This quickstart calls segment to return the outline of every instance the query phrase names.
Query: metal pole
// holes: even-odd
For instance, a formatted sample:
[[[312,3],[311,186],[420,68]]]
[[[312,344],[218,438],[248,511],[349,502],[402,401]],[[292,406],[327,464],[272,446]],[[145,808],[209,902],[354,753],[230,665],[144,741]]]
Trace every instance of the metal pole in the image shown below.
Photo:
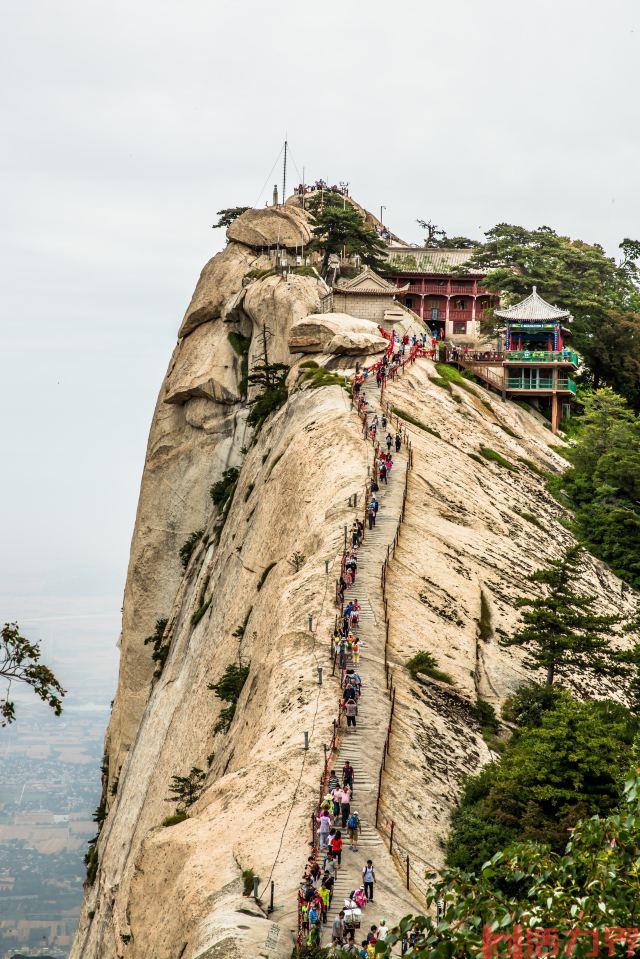
[[[268,913],[272,913],[274,910],[274,882],[272,879],[270,886],[270,904],[268,908]]]
[[[313,621],[312,614],[308,614],[308,628],[309,632],[313,632]]]
[[[304,733],[304,749],[308,751],[309,745],[309,734],[306,730]]]
[[[329,560],[325,560],[325,575],[328,575],[329,573]]]
[[[354,508],[357,508],[358,493],[355,493],[353,499],[354,500],[353,503]]]
[[[390,835],[389,851],[391,855],[392,854],[393,848],[393,840],[395,823],[393,819],[391,822]]]
[[[407,855],[406,860],[406,887],[408,891],[410,888],[410,864],[409,855]]]
[[[345,523],[344,528],[344,549],[346,552],[347,540],[347,526]]]
[[[318,685],[320,686],[322,685],[323,677],[323,667],[319,664],[317,668],[318,676]]]
[[[324,756],[324,761],[325,771],[327,766],[327,761],[328,749],[327,744],[323,744]]]

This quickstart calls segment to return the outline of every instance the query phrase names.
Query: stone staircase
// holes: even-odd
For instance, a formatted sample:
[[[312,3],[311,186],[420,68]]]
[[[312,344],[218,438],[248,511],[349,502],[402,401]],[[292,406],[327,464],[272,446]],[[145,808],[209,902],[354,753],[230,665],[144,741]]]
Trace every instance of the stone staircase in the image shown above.
[[[361,936],[356,931],[356,943],[360,942],[372,924],[385,917],[389,926],[418,907],[412,896],[407,892],[398,869],[388,851],[385,839],[374,826],[379,772],[390,712],[390,704],[385,682],[385,627],[381,578],[382,565],[395,535],[401,512],[407,466],[405,447],[398,453],[392,452],[394,463],[387,485],[381,483],[377,498],[380,505],[375,528],[367,531],[358,553],[358,570],[355,584],[346,592],[346,600],[356,597],[361,606],[358,634],[361,641],[361,654],[358,670],[362,679],[362,689],[355,729],[343,727],[339,751],[332,764],[339,778],[344,764],[348,759],[355,771],[351,809],[359,814],[362,829],[357,852],[349,850],[347,829],[344,833],[342,861],[334,887],[334,894],[323,938],[324,945],[330,940],[332,923],[351,891],[362,884],[362,870],[368,858],[373,861],[377,878],[373,903],[363,910]],[[371,379],[362,390],[368,401],[369,421],[374,414],[382,415],[375,379]],[[378,437],[382,446],[387,431],[378,425]]]

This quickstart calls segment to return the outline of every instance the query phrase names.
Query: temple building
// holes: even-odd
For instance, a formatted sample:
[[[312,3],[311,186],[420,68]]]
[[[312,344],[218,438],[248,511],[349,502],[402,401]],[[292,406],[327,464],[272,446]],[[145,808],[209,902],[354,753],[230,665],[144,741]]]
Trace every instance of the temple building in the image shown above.
[[[390,283],[369,267],[365,267],[353,278],[338,278],[332,283],[333,310],[364,319],[370,320],[382,325],[397,322],[407,318],[408,312],[402,302],[402,297],[408,286],[399,289],[394,283]]]
[[[519,303],[507,308],[494,310],[495,317],[505,323],[501,333],[504,349],[495,353],[459,353],[453,358],[470,369],[480,378],[512,399],[524,399],[548,415],[553,433],[557,432],[560,420],[569,415],[577,389],[572,375],[580,364],[579,355],[566,344],[571,332],[568,327],[572,319],[570,312],[554,306],[540,297],[535,286],[531,294]]]
[[[468,273],[458,272],[471,257],[473,249],[422,248],[391,243],[388,250],[386,276],[398,289],[400,302],[426,322],[439,338],[462,344],[473,344],[480,335],[480,324],[486,310],[497,306],[499,298],[482,287],[483,274],[469,269]]]

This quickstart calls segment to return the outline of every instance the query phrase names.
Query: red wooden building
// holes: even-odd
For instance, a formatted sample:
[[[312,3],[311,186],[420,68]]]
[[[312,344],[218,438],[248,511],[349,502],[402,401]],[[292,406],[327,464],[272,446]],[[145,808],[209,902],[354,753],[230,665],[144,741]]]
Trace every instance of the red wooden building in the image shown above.
[[[452,271],[461,268],[470,258],[473,251],[468,249],[435,249],[391,244],[388,251],[386,277],[398,287],[409,286],[402,296],[401,302],[415,313],[429,325],[439,338],[446,338],[460,343],[473,342],[479,337],[480,321],[485,310],[498,305],[499,298],[482,287],[482,274],[470,270],[468,274],[452,275]]]

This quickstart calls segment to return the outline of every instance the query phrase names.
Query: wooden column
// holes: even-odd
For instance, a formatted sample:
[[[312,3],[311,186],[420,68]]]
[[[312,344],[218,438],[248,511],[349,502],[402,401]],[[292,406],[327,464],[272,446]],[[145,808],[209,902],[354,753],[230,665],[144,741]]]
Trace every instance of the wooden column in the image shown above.
[[[551,425],[552,433],[557,433],[559,416],[558,418],[559,409],[558,396],[556,392],[552,393],[551,408]]]

